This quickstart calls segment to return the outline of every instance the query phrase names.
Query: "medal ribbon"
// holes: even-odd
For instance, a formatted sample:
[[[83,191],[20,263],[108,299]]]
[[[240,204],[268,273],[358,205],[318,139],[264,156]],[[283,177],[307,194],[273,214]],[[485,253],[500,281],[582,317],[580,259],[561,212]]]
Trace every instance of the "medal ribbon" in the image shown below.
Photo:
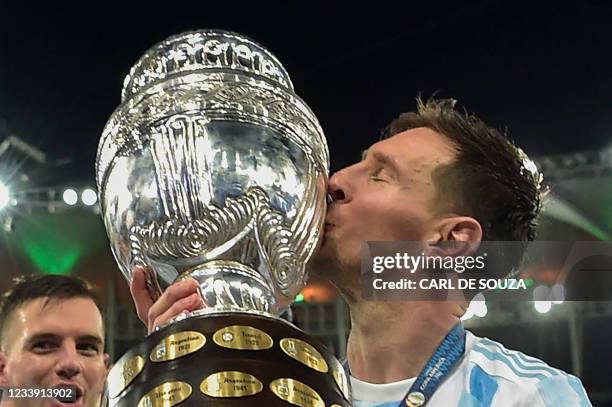
[[[462,324],[458,323],[446,336],[408,391],[398,407],[424,407],[439,386],[456,366],[464,354],[466,342],[465,336],[465,331]],[[344,360],[343,365],[347,375],[350,375],[348,360]]]
[[[460,322],[450,331],[438,347],[406,394],[399,407],[424,407],[439,386],[456,366],[464,354],[466,341],[465,336],[465,330]]]

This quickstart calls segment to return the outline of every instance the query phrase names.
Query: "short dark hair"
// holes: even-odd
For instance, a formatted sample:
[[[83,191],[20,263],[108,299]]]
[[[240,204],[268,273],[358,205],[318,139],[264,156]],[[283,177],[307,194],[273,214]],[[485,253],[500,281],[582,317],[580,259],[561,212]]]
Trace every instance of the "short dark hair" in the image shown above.
[[[454,145],[457,152],[456,160],[448,164],[439,165],[432,173],[436,191],[433,204],[439,209],[447,209],[465,216],[471,216],[479,222],[483,231],[482,241],[519,241],[524,243],[504,249],[488,250],[488,262],[492,276],[503,277],[518,271],[527,242],[535,239],[537,222],[546,190],[541,187],[543,177],[532,160],[503,133],[489,126],[474,115],[456,110],[456,100],[429,98],[425,103],[418,97],[416,112],[401,113],[383,132],[383,137],[389,137],[410,129],[426,127],[449,139]]]
[[[496,241],[530,241],[534,239],[538,216],[541,209],[543,192],[541,187],[542,176],[532,160],[503,133],[491,127],[475,116],[455,109],[456,100],[450,99],[429,99],[425,102],[417,98],[417,112],[403,113],[385,129],[383,136],[388,137],[410,129],[426,127],[446,137],[453,142],[457,151],[457,161],[435,168],[433,176],[437,188],[436,203],[444,204],[440,201],[449,195],[453,197],[450,203],[452,209],[479,221],[483,230],[483,240]]]
[[[0,303],[0,338],[2,338],[5,324],[11,313],[26,302],[40,298],[46,298],[45,305],[52,300],[59,299],[88,298],[92,300],[99,309],[97,296],[90,285],[85,281],[77,277],[61,275],[50,275],[33,274],[23,276],[15,280],[15,286],[2,296]]]

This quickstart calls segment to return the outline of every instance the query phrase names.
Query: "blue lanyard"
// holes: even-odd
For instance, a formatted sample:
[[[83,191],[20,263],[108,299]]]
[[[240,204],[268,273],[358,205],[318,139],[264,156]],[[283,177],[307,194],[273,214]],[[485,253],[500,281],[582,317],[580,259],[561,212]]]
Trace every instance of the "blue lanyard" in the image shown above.
[[[464,354],[466,341],[465,336],[465,330],[460,322],[450,331],[438,347],[404,397],[398,407],[420,407],[425,406],[439,386],[456,366]],[[348,364],[346,360],[344,366],[348,373]]]
[[[404,398],[398,407],[420,407],[425,406],[439,386],[456,366],[464,354],[466,341],[465,336],[465,330],[460,322],[450,331],[438,347],[406,394]]]

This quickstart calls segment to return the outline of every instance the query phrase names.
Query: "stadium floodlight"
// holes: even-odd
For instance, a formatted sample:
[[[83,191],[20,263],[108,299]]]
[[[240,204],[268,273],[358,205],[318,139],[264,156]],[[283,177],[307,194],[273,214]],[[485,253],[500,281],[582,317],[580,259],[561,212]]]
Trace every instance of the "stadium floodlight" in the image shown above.
[[[464,314],[461,318],[462,321],[465,321],[471,319],[474,315],[474,313],[470,306],[468,308]]]
[[[565,289],[563,285],[561,284],[556,284],[552,286],[551,293],[551,299],[553,304],[561,304],[564,302],[565,298]]]
[[[478,317],[483,318],[487,315],[488,311],[488,309],[485,301],[480,301],[475,303],[474,311],[474,315]]]
[[[535,301],[546,301],[550,299],[551,292],[551,288],[549,286],[545,285],[538,285],[533,291],[533,297]]]
[[[482,293],[477,293],[470,302],[468,307],[465,313],[461,318],[462,322],[468,320],[475,316],[480,318],[484,318],[487,315],[488,311],[485,298]]]
[[[550,301],[534,301],[534,306],[537,312],[544,314],[549,312],[550,311],[552,306],[552,302]]]
[[[486,316],[488,311],[485,298],[483,294],[481,293],[477,293],[473,298],[470,304],[470,307],[473,307],[473,311],[474,315],[478,317],[483,318]]]
[[[87,188],[82,191],[81,196],[81,200],[84,204],[88,206],[92,206],[96,203],[97,199],[97,195],[95,191],[91,188]]]
[[[0,210],[2,209],[9,204],[10,200],[10,192],[7,186],[1,181],[0,182]]]
[[[77,192],[73,189],[69,188],[64,191],[63,195],[63,199],[66,204],[72,206],[77,204],[78,200],[78,196]]]

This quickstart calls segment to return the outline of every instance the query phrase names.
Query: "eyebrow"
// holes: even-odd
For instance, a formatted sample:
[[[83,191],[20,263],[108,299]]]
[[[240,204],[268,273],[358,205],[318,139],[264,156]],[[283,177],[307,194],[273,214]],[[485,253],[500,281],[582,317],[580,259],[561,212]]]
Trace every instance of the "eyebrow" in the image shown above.
[[[94,335],[85,335],[77,337],[77,342],[84,341],[96,343],[96,344],[101,345],[103,344],[103,340],[99,337]]]
[[[28,339],[26,343],[31,344],[39,340],[61,340],[62,338],[56,334],[47,332],[43,332],[35,334]],[[83,341],[95,343],[101,345],[103,344],[103,339],[96,335],[92,335],[86,334],[88,335],[81,335],[76,338],[76,342],[83,342]]]
[[[376,151],[370,154],[377,161],[390,169],[398,175],[402,174],[401,173],[398,166],[396,162],[393,158],[386,154]],[[368,155],[368,150],[362,150],[362,161],[365,160]]]

